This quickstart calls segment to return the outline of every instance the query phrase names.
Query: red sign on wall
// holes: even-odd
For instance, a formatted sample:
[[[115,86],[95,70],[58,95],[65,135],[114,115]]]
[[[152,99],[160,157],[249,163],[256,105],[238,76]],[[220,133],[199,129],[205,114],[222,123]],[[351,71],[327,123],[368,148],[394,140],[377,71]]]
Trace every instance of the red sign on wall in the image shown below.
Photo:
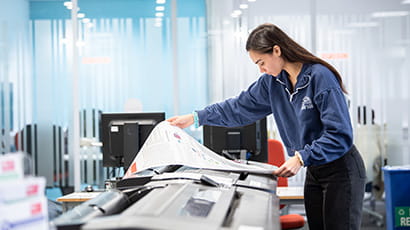
[[[349,54],[347,53],[324,53],[320,54],[320,56],[322,59],[334,60],[337,59],[347,59],[349,58]]]

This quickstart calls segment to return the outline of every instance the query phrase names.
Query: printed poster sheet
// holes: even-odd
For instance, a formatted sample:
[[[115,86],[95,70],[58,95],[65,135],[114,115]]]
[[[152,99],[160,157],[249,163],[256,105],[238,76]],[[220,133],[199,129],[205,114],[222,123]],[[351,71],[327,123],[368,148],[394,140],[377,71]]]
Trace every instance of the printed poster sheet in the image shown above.
[[[260,174],[271,174],[276,167],[267,164],[251,165],[229,160],[217,154],[204,146],[180,128],[175,126],[170,125],[168,121],[163,121],[156,126],[149,136],[124,176],[124,178],[130,177],[137,172],[150,168],[171,165],[183,165],[195,168],[213,169],[215,170],[234,171],[243,172],[243,171]]]

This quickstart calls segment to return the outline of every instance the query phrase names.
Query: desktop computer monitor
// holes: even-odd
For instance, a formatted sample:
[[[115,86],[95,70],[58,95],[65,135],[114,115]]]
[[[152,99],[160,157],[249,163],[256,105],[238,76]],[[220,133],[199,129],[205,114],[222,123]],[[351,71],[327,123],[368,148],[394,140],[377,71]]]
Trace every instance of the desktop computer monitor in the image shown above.
[[[235,159],[243,159],[261,162],[267,162],[267,137],[266,118],[262,119],[249,125],[238,127],[231,127],[205,126],[203,128],[203,135],[204,145],[215,152],[222,155],[231,157]]]
[[[162,113],[101,113],[101,137],[103,145],[102,149],[103,151],[103,167],[123,167],[127,170],[147,138],[156,125],[165,119],[165,113],[161,112]]]

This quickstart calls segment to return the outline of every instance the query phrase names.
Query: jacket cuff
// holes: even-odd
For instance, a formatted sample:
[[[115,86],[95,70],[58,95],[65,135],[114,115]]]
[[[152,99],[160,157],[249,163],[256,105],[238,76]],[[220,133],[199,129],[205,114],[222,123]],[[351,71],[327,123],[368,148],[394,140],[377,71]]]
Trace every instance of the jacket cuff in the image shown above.
[[[308,152],[307,154],[306,150],[301,150],[299,151],[295,151],[295,155],[299,154],[300,158],[303,162],[303,165],[301,166],[307,166],[309,165],[308,158]]]
[[[197,113],[198,125],[199,126],[203,125],[207,118],[207,114],[205,109],[203,110],[196,110],[195,112]]]

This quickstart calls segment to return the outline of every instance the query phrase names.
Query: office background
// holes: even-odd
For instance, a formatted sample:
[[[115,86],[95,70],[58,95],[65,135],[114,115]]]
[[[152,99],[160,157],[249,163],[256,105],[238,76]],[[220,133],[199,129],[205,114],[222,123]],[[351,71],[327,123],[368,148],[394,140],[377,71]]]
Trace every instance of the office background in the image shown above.
[[[361,141],[374,143],[374,132],[360,132],[363,127],[372,125],[372,111],[374,111],[374,123],[378,125],[379,147],[384,163],[395,165],[410,164],[409,139],[410,104],[409,100],[410,50],[410,0],[361,0],[357,1],[315,0],[284,1],[270,0],[169,0],[162,3],[152,0],[78,0],[78,6],[83,17],[78,17],[78,40],[73,42],[71,12],[61,0],[0,0],[0,96],[1,153],[23,150],[30,152],[34,158],[36,174],[47,178],[47,187],[66,187],[90,184],[103,187],[103,181],[111,175],[112,170],[101,167],[101,148],[92,144],[99,142],[98,116],[102,112],[140,111],[145,112],[164,111],[168,117],[178,114],[189,113],[195,109],[237,94],[260,76],[257,68],[250,60],[244,48],[248,32],[261,23],[268,22],[274,23],[281,27],[297,41],[315,54],[334,65],[341,73],[348,91],[348,101],[356,135]],[[268,126],[270,137],[278,138],[272,117]],[[201,141],[200,129],[190,128],[186,130]],[[157,10],[157,6],[164,6],[163,10]],[[372,151],[370,147],[363,153]]]

